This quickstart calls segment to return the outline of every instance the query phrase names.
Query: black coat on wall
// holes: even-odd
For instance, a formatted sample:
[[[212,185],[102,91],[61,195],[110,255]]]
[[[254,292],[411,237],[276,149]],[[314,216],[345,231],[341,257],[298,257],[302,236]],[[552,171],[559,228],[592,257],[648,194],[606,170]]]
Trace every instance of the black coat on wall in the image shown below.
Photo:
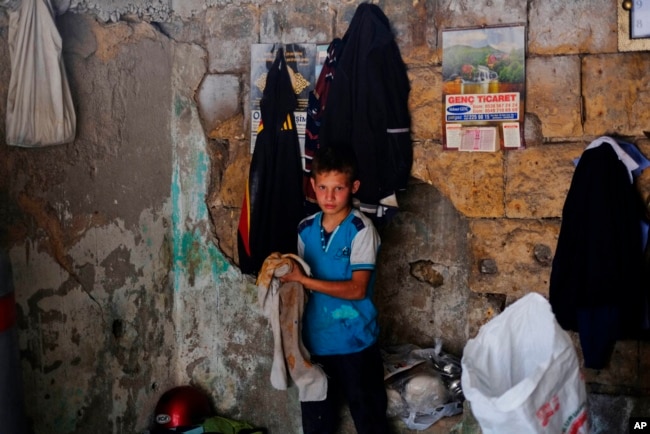
[[[338,49],[338,62],[335,75],[329,91],[327,106],[324,112],[320,132],[320,146],[352,146],[359,162],[359,177],[361,184],[356,196],[364,204],[375,206],[383,199],[406,188],[412,165],[413,153],[410,132],[410,114],[408,108],[408,99],[410,87],[406,69],[387,17],[377,5],[365,3],[359,5]]]
[[[283,49],[279,49],[275,60],[268,73],[266,83],[260,104],[261,120],[249,171],[249,177],[238,228],[238,251],[240,268],[244,274],[257,274],[268,255],[274,252],[287,253],[297,253],[297,225],[304,216],[302,186],[302,166],[299,141],[295,123],[294,111],[297,105],[297,101],[291,81]]]
[[[565,329],[579,332],[585,367],[601,370],[606,366],[616,340],[641,336],[648,291],[643,283],[643,235],[641,224],[645,214],[640,196],[630,178],[630,171],[609,144],[602,144],[583,152],[575,171],[565,202],[562,215],[562,223],[551,271],[549,299],[559,324]]]

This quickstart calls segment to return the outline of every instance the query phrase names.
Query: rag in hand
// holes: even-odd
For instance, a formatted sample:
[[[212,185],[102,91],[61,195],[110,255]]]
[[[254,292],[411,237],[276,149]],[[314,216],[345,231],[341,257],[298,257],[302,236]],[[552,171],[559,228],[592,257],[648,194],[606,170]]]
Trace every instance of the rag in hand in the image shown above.
[[[309,351],[304,347],[301,336],[302,322],[302,317],[306,300],[306,294],[303,285],[297,282],[291,282],[281,283],[279,278],[291,271],[293,266],[301,266],[306,275],[310,275],[310,266],[297,255],[274,252],[266,258],[258,275],[257,281],[258,291],[258,301],[266,317],[270,320],[274,339],[274,354],[271,372],[271,383],[276,389],[286,390],[288,386],[287,371],[298,388],[300,401],[323,401],[327,395],[327,377],[320,366],[311,364]]]

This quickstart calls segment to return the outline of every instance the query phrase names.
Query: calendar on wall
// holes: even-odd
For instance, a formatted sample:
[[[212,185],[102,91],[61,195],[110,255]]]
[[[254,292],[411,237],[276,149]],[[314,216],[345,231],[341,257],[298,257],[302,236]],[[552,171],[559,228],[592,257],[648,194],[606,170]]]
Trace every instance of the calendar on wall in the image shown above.
[[[519,24],[475,28],[443,29],[442,35],[443,49],[442,62],[443,90],[442,144],[445,150],[477,152],[492,152],[500,150],[519,149],[524,147],[525,52],[525,26]]]
[[[641,38],[650,38],[650,0],[636,0],[631,2],[632,3],[630,13],[630,38],[634,39]]]
[[[650,51],[650,0],[628,0],[621,2],[617,2],[618,6],[618,47],[619,51]]]

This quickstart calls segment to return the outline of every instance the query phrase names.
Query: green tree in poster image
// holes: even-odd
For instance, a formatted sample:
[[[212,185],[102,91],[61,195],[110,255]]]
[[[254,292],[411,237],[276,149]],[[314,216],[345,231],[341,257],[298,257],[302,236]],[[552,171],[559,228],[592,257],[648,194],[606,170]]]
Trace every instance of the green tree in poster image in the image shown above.
[[[492,68],[498,75],[500,83],[523,83],[525,79],[524,60],[523,50],[513,50],[509,55],[496,62]]]
[[[458,45],[447,48],[444,53],[442,74],[444,80],[452,80],[458,77],[468,81],[472,80],[472,76],[479,66],[485,66],[497,73],[499,82],[504,83],[523,83],[525,78],[524,62],[525,58],[523,49],[514,49],[507,53],[497,50],[490,46],[476,48],[468,46]]]

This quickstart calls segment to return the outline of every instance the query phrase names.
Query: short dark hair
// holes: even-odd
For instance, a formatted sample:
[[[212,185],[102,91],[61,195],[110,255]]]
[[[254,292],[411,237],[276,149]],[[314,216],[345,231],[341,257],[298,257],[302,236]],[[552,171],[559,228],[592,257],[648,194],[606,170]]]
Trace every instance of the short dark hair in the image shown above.
[[[318,149],[315,153],[312,161],[311,170],[311,176],[314,177],[319,174],[335,171],[341,172],[349,176],[351,181],[358,180],[358,166],[356,157],[352,149],[348,147],[342,147],[326,146]]]

